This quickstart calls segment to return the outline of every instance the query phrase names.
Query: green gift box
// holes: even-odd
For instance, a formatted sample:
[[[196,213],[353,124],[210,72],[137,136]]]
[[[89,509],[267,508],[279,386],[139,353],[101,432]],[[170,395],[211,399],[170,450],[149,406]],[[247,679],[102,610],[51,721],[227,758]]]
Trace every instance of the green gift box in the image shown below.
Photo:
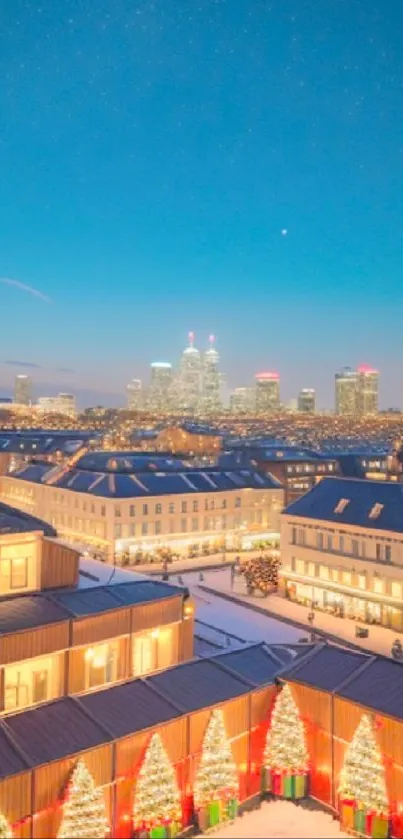
[[[236,799],[230,799],[227,803],[227,815],[228,819],[233,820],[236,818],[238,809],[238,803]]]
[[[387,839],[388,835],[389,827],[389,823],[387,819],[383,817],[379,816],[374,816],[372,822],[372,831],[371,833],[372,839]]]
[[[287,774],[283,778],[283,796],[288,799],[294,798],[295,790],[295,781],[294,776]]]
[[[359,833],[365,835],[366,833],[366,814],[364,809],[356,809],[354,815],[354,829]]]
[[[209,826],[212,827],[216,826],[220,821],[221,812],[220,801],[216,800],[209,803]]]
[[[161,825],[159,825],[151,829],[150,834],[150,839],[166,839],[166,830],[165,826]]]

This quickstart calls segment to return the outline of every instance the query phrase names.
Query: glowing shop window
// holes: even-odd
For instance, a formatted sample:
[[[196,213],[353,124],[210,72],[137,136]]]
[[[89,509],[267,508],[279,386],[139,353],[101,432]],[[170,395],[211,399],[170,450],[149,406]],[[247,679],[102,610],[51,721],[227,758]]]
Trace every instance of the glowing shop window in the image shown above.
[[[391,591],[392,597],[395,597],[400,599],[402,596],[402,585],[401,583],[396,581],[392,581],[391,587]]]
[[[319,569],[319,577],[323,580],[328,580],[329,578],[329,569],[327,566],[321,565]]]
[[[149,634],[139,635],[134,637],[133,654],[133,665],[134,675],[139,676],[152,672],[156,669],[157,653],[157,647],[158,629]]]
[[[342,574],[342,580],[343,584],[347,585],[351,585],[352,580],[352,576],[351,572],[347,571],[343,571]]]
[[[61,684],[60,655],[55,655],[51,657],[34,659],[4,668],[4,707],[6,711],[22,708],[53,699],[61,695]]]
[[[382,579],[374,577],[373,580],[373,589],[374,593],[381,594],[383,594],[384,590],[384,582]]]
[[[0,576],[1,574],[0,587],[1,591],[23,589],[28,587],[28,558],[24,557],[25,558],[13,558],[1,560],[0,567]]]
[[[303,575],[305,574],[305,562],[304,560],[296,559],[295,565],[295,569],[296,573]]]
[[[117,670],[119,642],[114,640],[113,642],[96,645],[87,649],[84,656],[85,662],[85,689],[88,690],[92,688],[117,681]]]
[[[366,577],[364,574],[360,574],[359,576],[358,574],[358,586],[360,589],[365,590],[366,588]]]

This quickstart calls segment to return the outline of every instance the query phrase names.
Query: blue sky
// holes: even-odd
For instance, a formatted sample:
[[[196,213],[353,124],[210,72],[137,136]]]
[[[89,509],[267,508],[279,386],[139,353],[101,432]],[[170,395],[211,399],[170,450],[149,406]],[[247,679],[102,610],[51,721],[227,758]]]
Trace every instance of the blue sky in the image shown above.
[[[29,361],[39,390],[76,389],[82,402],[117,401],[130,377],[147,377],[148,364],[157,358],[176,361],[191,328],[200,349],[214,331],[229,386],[248,383],[257,369],[274,368],[281,373],[283,398],[291,398],[301,386],[316,386],[320,405],[332,405],[333,373],[340,365],[367,362],[382,370],[382,405],[400,405],[403,387],[402,284],[403,87],[402,6],[397,0],[385,4],[371,0],[198,0],[123,1],[45,0],[36,3],[14,0],[1,11],[0,32],[0,185],[0,275],[40,289],[52,303],[1,282],[0,389],[7,391],[18,368],[5,361]]]

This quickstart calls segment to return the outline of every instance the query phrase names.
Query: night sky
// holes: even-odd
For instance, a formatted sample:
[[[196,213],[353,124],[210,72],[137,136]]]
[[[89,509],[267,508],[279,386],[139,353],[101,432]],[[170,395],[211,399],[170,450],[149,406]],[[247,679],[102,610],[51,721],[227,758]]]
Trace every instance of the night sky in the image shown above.
[[[32,372],[40,393],[76,389],[82,403],[122,401],[124,385],[131,377],[146,377],[149,361],[177,359],[191,328],[201,349],[214,331],[229,386],[248,384],[256,370],[273,369],[281,373],[281,398],[290,399],[302,385],[317,387],[320,406],[333,405],[333,373],[340,366],[365,362],[381,369],[383,406],[401,405],[403,389],[402,271],[403,105],[403,5],[398,0],[169,0],[73,0],[13,1],[0,4],[0,277],[40,290],[42,297],[14,284],[1,282],[0,390],[7,392],[16,372]]]

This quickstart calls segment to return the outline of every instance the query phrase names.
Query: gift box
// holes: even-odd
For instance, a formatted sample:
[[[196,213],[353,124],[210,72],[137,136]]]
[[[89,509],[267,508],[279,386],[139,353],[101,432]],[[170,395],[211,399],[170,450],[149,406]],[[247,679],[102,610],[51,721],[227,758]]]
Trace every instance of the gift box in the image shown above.
[[[295,799],[299,799],[305,797],[306,793],[306,789],[307,783],[306,785],[307,778],[306,774],[301,773],[296,775],[294,781],[295,789],[295,793],[294,795]]]
[[[271,791],[271,772],[267,767],[263,766],[261,769],[261,792]]]
[[[279,795],[279,796],[283,795],[283,777],[282,773],[278,772],[271,772],[271,792],[275,795]]]
[[[209,826],[209,811],[207,807],[204,807],[198,810],[197,817],[198,825],[200,832],[204,832],[208,830]]]
[[[382,815],[374,815],[372,821],[372,828],[371,835],[372,839],[387,839],[388,835],[389,827],[389,823],[387,817]]]
[[[356,808],[354,815],[354,828],[359,834],[366,835],[366,813],[364,809]]]
[[[283,780],[283,796],[288,799],[294,798],[295,792],[295,779],[293,775],[285,774]]]
[[[168,827],[167,833],[168,839],[175,839],[175,838],[180,831],[180,825],[175,822],[172,822]]]
[[[342,826],[347,828],[354,829],[354,810],[355,810],[353,801],[342,801],[340,808],[341,822]]]
[[[218,800],[213,800],[209,805],[209,827],[213,827],[220,823],[221,817],[221,802]]]
[[[166,831],[166,827],[163,825],[157,825],[150,830],[150,839],[166,839],[167,832]]]
[[[236,799],[230,799],[227,803],[227,815],[228,819],[233,820],[236,818],[238,810],[238,803]]]

